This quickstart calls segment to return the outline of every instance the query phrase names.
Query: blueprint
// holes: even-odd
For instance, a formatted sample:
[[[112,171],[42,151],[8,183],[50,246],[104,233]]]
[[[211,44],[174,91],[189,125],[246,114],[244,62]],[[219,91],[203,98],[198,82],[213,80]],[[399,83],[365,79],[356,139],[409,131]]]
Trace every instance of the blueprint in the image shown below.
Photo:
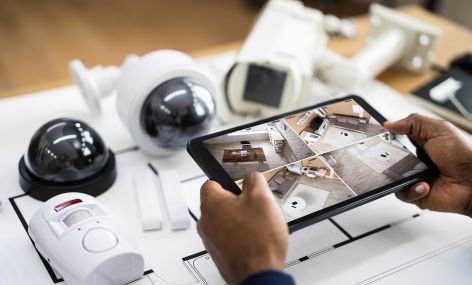
[[[145,258],[145,277],[131,284],[211,284],[219,285],[225,283],[205,249],[196,231],[196,221],[200,215],[199,206],[199,190],[206,177],[185,151],[163,158],[150,157],[142,153],[118,118],[114,98],[105,99],[102,116],[91,117],[76,87],[68,86],[60,88],[0,101],[0,118],[4,122],[0,127],[2,142],[0,150],[0,199],[3,203],[0,210],[0,284],[63,284],[62,279],[38,254],[27,234],[27,223],[41,202],[26,196],[19,186],[17,168],[19,159],[26,149],[32,134],[42,124],[51,119],[62,117],[72,117],[86,121],[100,133],[106,143],[116,154],[118,177],[112,188],[97,198],[109,207],[121,226],[128,231]],[[420,210],[414,206],[403,203],[391,195],[292,233],[290,238],[285,270],[293,276],[299,284],[470,284],[472,263],[472,221],[468,218],[453,214],[443,214]],[[146,165],[148,170],[161,167],[174,168],[179,171],[185,200],[193,220],[189,230],[172,231],[167,223],[160,231],[143,231],[133,187],[133,168]],[[390,88],[378,82],[372,82],[361,93],[363,97],[389,119],[398,119],[413,112],[431,114],[413,105]],[[234,56],[234,52],[201,59],[199,63],[220,83]],[[343,95],[315,81],[311,103]],[[29,115],[16,120],[18,111]],[[224,128],[228,125],[216,125],[215,129]]]

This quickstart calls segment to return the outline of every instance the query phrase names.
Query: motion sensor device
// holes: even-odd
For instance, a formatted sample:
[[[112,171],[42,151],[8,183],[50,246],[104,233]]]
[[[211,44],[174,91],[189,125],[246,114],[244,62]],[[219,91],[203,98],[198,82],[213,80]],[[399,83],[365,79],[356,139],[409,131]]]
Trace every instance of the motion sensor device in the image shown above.
[[[87,124],[78,120],[66,118],[60,118],[48,122],[39,128],[32,137],[26,153],[21,158],[19,164],[19,183],[25,193],[41,201],[45,201],[56,195],[68,192],[79,192],[97,196],[104,192],[113,185],[116,178],[115,156],[113,152],[109,149],[96,131]]]
[[[195,62],[192,58],[181,52],[173,50],[158,50],[142,56],[128,56],[123,64],[122,68],[111,66],[106,67],[98,66],[91,69],[86,69],[82,62],[76,59],[70,62],[69,69],[72,76],[92,111],[99,113],[101,109],[99,100],[114,93],[117,95],[117,105],[119,116],[141,149],[152,155],[165,155],[184,148],[189,139],[207,132],[210,127],[216,111],[214,98],[218,96],[219,90],[216,85]]]
[[[323,24],[325,19],[323,14],[317,10],[304,7],[302,3],[298,1],[273,0],[268,2],[238,53],[234,64],[225,79],[225,93],[229,109],[234,113],[242,115],[259,116],[268,116],[273,115],[296,108],[305,98],[310,88],[314,71],[326,46],[327,38]]]
[[[80,193],[66,193],[54,197],[42,204],[30,220],[28,232],[38,251],[44,258],[63,278],[66,283],[70,285],[96,284],[107,285],[129,283],[142,277],[144,270],[144,260],[142,255],[126,238],[118,229],[116,221],[110,215],[107,209],[93,197]]]

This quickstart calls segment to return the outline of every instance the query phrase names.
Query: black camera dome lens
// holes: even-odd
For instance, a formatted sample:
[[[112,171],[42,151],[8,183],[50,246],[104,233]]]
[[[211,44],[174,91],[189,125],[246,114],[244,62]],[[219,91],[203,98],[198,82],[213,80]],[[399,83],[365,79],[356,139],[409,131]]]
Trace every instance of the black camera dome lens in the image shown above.
[[[35,132],[31,139],[27,152],[21,159],[19,164],[20,180],[20,185],[25,192],[34,198],[44,201],[56,195],[68,192],[80,192],[95,196],[104,192],[114,183],[116,176],[115,160],[113,152],[107,148],[99,134],[87,124],[78,120],[63,118],[48,122]]]
[[[37,177],[47,181],[58,182],[69,182],[81,180],[92,176],[99,172],[106,164],[108,160],[108,150],[103,141],[96,131],[86,124],[78,120],[66,119],[58,119],[49,122],[41,127],[32,137],[25,159],[28,170]]]
[[[215,103],[210,91],[190,78],[186,77],[180,77],[166,81],[155,88],[146,99],[143,105],[140,116],[141,126],[144,130],[153,140],[157,146],[167,148],[180,148],[185,146],[187,141],[202,134],[207,131],[215,114]]]

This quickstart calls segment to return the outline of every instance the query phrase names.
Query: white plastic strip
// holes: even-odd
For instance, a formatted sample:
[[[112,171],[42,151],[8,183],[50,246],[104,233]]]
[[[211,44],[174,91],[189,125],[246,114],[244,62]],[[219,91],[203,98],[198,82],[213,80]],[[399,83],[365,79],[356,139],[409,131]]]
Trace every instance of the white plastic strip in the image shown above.
[[[157,230],[162,228],[162,214],[155,181],[155,174],[147,167],[142,167],[136,168],[134,175],[134,182],[135,190],[138,202],[138,205],[143,224],[143,228],[145,231],[152,230]]]
[[[191,222],[187,206],[185,203],[182,193],[181,185],[179,176],[177,170],[158,169],[158,175],[162,189],[162,192],[167,210],[170,225],[172,229],[185,229],[189,227]]]

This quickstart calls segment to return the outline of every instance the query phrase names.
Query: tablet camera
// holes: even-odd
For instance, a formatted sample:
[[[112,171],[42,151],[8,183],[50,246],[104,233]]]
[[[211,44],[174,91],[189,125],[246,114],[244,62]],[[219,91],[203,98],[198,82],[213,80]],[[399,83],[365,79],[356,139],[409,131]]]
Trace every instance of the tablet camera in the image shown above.
[[[156,87],[144,101],[140,117],[141,126],[144,130],[158,147],[167,148],[180,148],[185,146],[190,139],[201,135],[208,131],[213,118],[215,114],[215,103],[210,91],[190,78],[184,77],[179,77],[167,81]]]
[[[62,118],[48,122],[36,131],[32,137],[26,153],[19,162],[20,180],[20,185],[25,192],[34,198],[45,201],[56,195],[68,192],[80,192],[96,196],[107,190],[113,183],[116,177],[115,160],[113,152],[109,150],[98,133],[86,123],[72,119]]]

